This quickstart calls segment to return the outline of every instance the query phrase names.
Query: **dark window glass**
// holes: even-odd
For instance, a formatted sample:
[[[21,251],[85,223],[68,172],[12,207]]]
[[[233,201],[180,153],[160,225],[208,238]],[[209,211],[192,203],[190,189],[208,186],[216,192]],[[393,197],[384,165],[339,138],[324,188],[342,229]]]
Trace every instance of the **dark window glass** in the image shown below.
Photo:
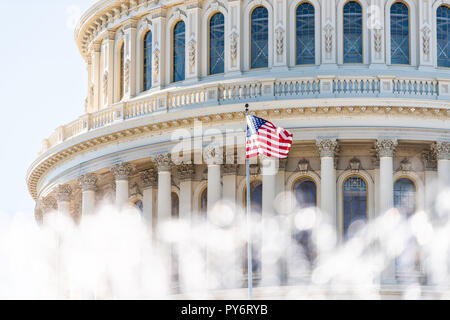
[[[351,224],[359,220],[366,221],[367,219],[367,186],[365,182],[362,178],[358,177],[351,177],[344,182],[343,190],[344,204],[344,236],[346,237],[349,228]]]
[[[206,218],[207,214],[207,189],[206,189],[202,192],[200,202],[201,200],[201,216],[204,218]]]
[[[390,10],[391,30],[391,64],[409,64],[410,62],[409,25],[409,11],[407,6],[403,3],[397,2],[392,5]]]
[[[260,6],[253,10],[251,17],[251,68],[263,68],[268,67],[268,10],[264,7]]]
[[[224,73],[224,64],[225,30],[225,22],[224,17],[222,13],[217,13],[213,15],[210,21],[210,46],[209,50],[210,56],[210,60],[209,71],[211,75],[216,74]]]
[[[296,16],[296,64],[300,65],[307,64],[315,64],[315,29],[314,8],[312,4],[308,3],[303,3],[297,7]]]
[[[144,90],[148,90],[151,89],[152,85],[152,35],[150,31],[148,31],[145,36],[144,39]]]
[[[317,201],[317,193],[316,186],[314,182],[310,180],[299,180],[294,186],[294,192],[297,203],[298,209],[303,209],[312,207],[316,207]]]
[[[450,67],[450,8],[444,5],[439,7],[438,7],[436,15],[437,15],[437,63],[439,67]]]
[[[363,31],[362,26],[363,22],[362,15],[362,7],[357,1],[351,1],[346,3],[343,9],[343,22],[344,56],[344,63],[363,63],[363,52],[362,33]]]
[[[416,205],[416,189],[414,183],[410,179],[404,178],[400,178],[402,179],[397,180],[394,186],[394,206],[403,214],[407,217],[415,213]]]
[[[185,78],[185,24],[183,21],[179,21],[175,26],[174,31],[173,66],[173,76],[174,82],[183,81]]]
[[[122,100],[124,95],[124,43],[122,43],[120,49],[120,55],[119,70],[120,76],[119,74],[120,79],[119,84],[119,100]]]

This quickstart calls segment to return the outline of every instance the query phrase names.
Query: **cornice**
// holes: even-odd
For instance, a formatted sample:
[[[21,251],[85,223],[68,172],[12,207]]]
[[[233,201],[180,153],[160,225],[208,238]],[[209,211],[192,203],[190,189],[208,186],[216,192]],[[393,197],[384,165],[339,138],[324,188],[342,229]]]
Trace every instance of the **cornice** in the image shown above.
[[[192,128],[194,122],[199,120],[209,125],[220,124],[230,122],[243,121],[245,115],[243,111],[228,111],[220,112],[216,110],[212,113],[199,116],[181,117],[174,119],[167,118],[159,120],[150,115],[147,124],[139,125],[131,125],[127,128],[114,131],[115,124],[109,126],[110,132],[82,140],[93,132],[99,131],[105,127],[79,135],[51,148],[39,156],[30,167],[27,174],[27,183],[30,194],[36,201],[38,194],[37,186],[42,177],[53,168],[83,152],[87,152],[111,143],[117,143],[144,135],[157,136],[169,131],[181,128]],[[321,106],[323,107],[275,108],[253,110],[251,114],[261,117],[269,117],[274,120],[292,118],[329,117],[333,115],[337,116],[386,115],[392,116],[401,115],[422,119],[426,118],[444,120],[450,120],[450,114],[447,109],[439,109],[424,107],[407,108],[382,106],[376,107],[365,107]],[[118,128],[126,122],[130,119],[117,123]],[[171,114],[176,117],[176,112]]]

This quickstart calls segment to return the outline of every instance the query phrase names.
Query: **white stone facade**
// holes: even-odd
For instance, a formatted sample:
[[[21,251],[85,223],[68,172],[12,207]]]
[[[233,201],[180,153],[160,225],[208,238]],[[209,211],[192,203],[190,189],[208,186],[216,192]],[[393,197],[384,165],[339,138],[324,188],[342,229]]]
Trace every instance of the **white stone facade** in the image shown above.
[[[102,0],[84,14],[76,30],[76,40],[88,68],[88,89],[85,114],[71,123],[57,129],[53,135],[44,141],[42,150],[27,174],[29,191],[37,203],[37,215],[41,218],[50,208],[70,212],[79,218],[94,211],[96,202],[111,195],[119,206],[142,201],[145,218],[153,222],[170,218],[172,192],[178,195],[179,215],[200,214],[203,191],[207,188],[208,206],[224,198],[242,206],[245,187],[245,167],[236,159],[226,165],[196,161],[191,164],[173,165],[170,154],[177,142],[172,135],[177,129],[185,129],[193,138],[190,150],[193,159],[201,159],[211,137],[231,129],[239,142],[236,147],[226,140],[224,154],[241,155],[244,136],[244,104],[249,102],[251,112],[291,131],[294,135],[294,144],[288,160],[280,169],[276,179],[269,179],[256,170],[252,179],[263,183],[263,211],[272,195],[291,190],[299,179],[308,178],[317,185],[318,206],[330,215],[339,236],[343,240],[343,183],[351,176],[359,176],[367,183],[367,216],[369,220],[393,206],[393,183],[404,176],[415,182],[417,209],[427,209],[434,198],[436,182],[443,186],[450,184],[450,70],[437,66],[436,11],[446,0],[403,0],[409,9],[410,65],[391,65],[390,8],[394,0],[359,0],[363,10],[363,64],[343,64],[343,7],[347,0],[308,0],[315,7],[315,65],[295,65],[295,10],[302,0],[158,1],[139,0],[131,1]],[[263,5],[268,11],[268,68],[250,69],[250,16],[253,9]],[[209,19],[217,11],[225,16],[224,74],[209,75]],[[173,28],[178,21],[184,21],[186,28],[185,80],[174,83],[172,74]],[[149,29],[152,33],[152,88],[146,92],[143,87],[143,37]],[[120,46],[124,44],[124,69],[120,70]],[[205,132],[197,133],[194,125],[201,122]],[[120,97],[121,85],[125,93]]]

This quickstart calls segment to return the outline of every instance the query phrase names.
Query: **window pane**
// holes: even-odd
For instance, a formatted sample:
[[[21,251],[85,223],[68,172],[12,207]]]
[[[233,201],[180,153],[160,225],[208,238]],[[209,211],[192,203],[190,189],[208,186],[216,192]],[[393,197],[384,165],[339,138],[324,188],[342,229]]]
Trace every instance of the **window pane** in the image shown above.
[[[362,63],[363,61],[362,31],[362,9],[360,4],[354,1],[350,1],[344,6],[343,13],[344,17],[343,21],[344,27],[344,63]]]
[[[152,86],[152,35],[150,31],[145,35],[144,40],[144,90],[149,90]]]
[[[251,21],[251,68],[261,68],[268,67],[268,12],[266,8],[262,7],[258,7],[252,12]]]
[[[437,62],[438,66],[443,67],[450,67],[450,34],[449,36],[450,28],[450,8],[446,6],[440,6],[437,10],[437,57],[438,61]]]
[[[391,7],[391,64],[410,64],[409,31],[409,15],[408,8],[404,3],[396,2]]]
[[[394,206],[403,214],[407,217],[415,213],[416,205],[416,189],[414,184],[411,180],[406,178],[401,179],[397,180],[394,186]]]
[[[297,203],[297,209],[303,209],[312,207],[316,207],[317,199],[317,195],[316,186],[314,182],[310,180],[299,180],[294,186],[294,191]]]
[[[225,22],[223,14],[217,13],[211,18],[210,23],[210,75],[224,73],[224,58],[225,36]]]
[[[315,64],[315,37],[314,14],[314,7],[309,3],[305,3],[298,6],[296,13],[296,64],[300,65],[305,64]]]
[[[185,80],[185,25],[183,21],[179,21],[176,25],[174,29],[174,39],[173,62],[173,74],[174,82],[181,81]]]
[[[359,220],[366,221],[367,219],[367,188],[366,184],[364,180],[358,177],[351,177],[346,180],[343,187],[344,203],[344,237],[346,237],[349,228],[352,223]]]

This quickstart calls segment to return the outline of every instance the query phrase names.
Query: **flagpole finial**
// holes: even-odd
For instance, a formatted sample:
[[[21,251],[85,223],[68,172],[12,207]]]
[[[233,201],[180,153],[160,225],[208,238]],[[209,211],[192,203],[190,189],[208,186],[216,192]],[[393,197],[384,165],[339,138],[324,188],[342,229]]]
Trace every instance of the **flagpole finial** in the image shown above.
[[[245,107],[247,114],[249,110],[249,104],[246,104]]]

